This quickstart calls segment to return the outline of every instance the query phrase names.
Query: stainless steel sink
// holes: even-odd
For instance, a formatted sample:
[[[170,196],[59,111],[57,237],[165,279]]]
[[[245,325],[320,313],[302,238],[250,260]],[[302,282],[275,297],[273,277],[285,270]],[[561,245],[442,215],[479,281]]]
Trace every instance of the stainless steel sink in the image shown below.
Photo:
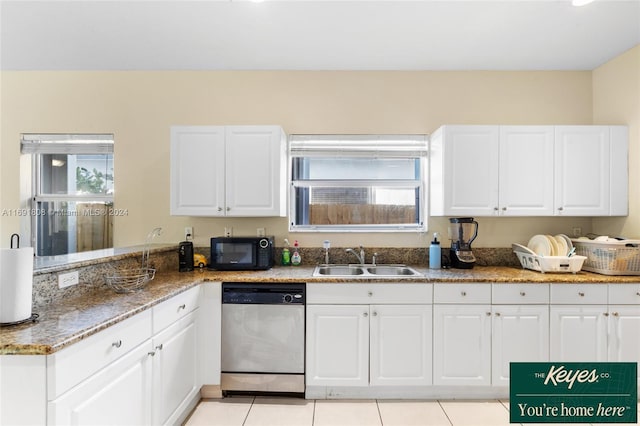
[[[349,265],[320,265],[316,267],[313,273],[314,277],[330,276],[335,277],[369,278],[392,277],[400,278],[405,277],[421,276],[421,274],[414,269],[408,266],[400,264],[386,265],[364,265],[353,264]]]
[[[327,265],[325,266],[317,266],[314,272],[314,275],[321,276],[329,275],[336,276],[346,276],[361,275],[364,273],[363,269],[357,266],[341,265]]]
[[[416,271],[409,267],[402,265],[395,265],[389,266],[383,265],[385,266],[375,266],[366,268],[366,272],[379,276],[383,275],[386,276],[413,276],[418,274]]]

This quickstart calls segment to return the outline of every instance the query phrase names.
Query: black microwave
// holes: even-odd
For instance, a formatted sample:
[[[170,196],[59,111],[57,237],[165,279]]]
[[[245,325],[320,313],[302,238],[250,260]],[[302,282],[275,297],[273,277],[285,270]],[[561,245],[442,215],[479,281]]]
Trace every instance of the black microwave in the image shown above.
[[[208,268],[218,270],[266,270],[273,267],[275,256],[274,237],[211,237],[211,261]]]

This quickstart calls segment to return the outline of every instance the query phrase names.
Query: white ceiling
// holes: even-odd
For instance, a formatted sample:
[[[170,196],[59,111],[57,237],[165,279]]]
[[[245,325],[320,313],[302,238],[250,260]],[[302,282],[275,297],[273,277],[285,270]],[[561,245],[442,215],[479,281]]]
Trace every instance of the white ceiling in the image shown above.
[[[470,1],[442,0],[394,1],[268,0],[262,3],[233,0],[169,1],[4,1],[0,1],[0,67],[5,70],[283,70],[590,70],[640,43],[640,1],[597,0],[589,5],[574,8],[568,0],[534,0]]]

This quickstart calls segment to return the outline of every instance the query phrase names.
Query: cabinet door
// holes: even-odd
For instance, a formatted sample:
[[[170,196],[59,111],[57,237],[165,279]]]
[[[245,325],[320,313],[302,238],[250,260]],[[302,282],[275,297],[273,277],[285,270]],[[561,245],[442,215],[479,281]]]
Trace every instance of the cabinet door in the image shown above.
[[[608,361],[617,362],[636,362],[640,364],[640,306],[609,305],[609,336],[610,336]],[[640,384],[640,370],[638,373],[639,386]]]
[[[225,134],[224,127],[214,126],[175,126],[171,128],[170,211],[170,215],[209,216],[223,216],[225,212],[224,190],[225,176]]]
[[[152,362],[148,354],[151,350],[151,339],[129,353],[48,404],[48,425],[141,425],[150,424],[150,412],[151,368]]]
[[[187,407],[200,391],[197,385],[197,356],[196,325],[195,320],[197,313],[197,309],[153,338],[153,413],[153,424],[157,425],[178,423],[180,416],[188,414]]]
[[[432,305],[372,305],[370,309],[370,385],[432,385]]]
[[[547,305],[495,305],[492,309],[492,384],[499,386],[509,386],[509,380],[510,362],[547,362],[549,358],[549,309]]]
[[[489,385],[491,381],[491,305],[439,305],[433,305],[434,313],[434,333],[433,346],[434,354],[433,379],[434,385]]]
[[[607,360],[607,308],[603,305],[551,305],[550,310],[550,362],[560,361],[569,362],[603,362]]]
[[[368,386],[369,380],[369,305],[307,305],[307,312],[306,325],[307,329],[306,354],[306,385],[339,386]]]
[[[432,180],[431,185],[432,214],[444,216],[492,216],[498,214],[498,192],[499,130],[498,126],[444,126],[433,137],[430,150],[432,159],[430,163]]]
[[[228,126],[226,130],[226,188],[227,216],[282,216],[286,215],[285,206],[285,192],[286,143],[282,129],[276,126]]]
[[[554,188],[554,128],[550,126],[500,126],[499,165],[499,203],[500,215],[511,216],[548,216],[553,215]]]
[[[555,131],[555,204],[556,214],[571,216],[605,216],[610,214],[610,133],[609,126],[556,126]]]

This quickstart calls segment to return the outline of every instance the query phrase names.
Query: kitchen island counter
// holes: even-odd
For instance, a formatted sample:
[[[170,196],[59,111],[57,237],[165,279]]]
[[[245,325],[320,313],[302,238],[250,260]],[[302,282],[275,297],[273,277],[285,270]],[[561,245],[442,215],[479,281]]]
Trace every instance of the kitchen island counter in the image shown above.
[[[374,282],[387,283],[399,282],[418,285],[426,283],[520,283],[609,284],[640,283],[640,276],[608,276],[586,272],[572,273],[541,273],[513,267],[477,267],[467,270],[454,269],[432,270],[418,266],[413,267],[424,275],[416,277],[363,279],[344,277],[312,277],[314,267],[308,266],[293,267],[276,267],[266,271],[220,271],[198,270],[184,273],[174,272],[158,272],[155,278],[142,290],[134,293],[118,294],[105,284],[91,292],[34,307],[34,312],[40,317],[34,322],[0,328],[0,355],[48,355],[81,340],[204,282],[275,282],[370,283]]]

